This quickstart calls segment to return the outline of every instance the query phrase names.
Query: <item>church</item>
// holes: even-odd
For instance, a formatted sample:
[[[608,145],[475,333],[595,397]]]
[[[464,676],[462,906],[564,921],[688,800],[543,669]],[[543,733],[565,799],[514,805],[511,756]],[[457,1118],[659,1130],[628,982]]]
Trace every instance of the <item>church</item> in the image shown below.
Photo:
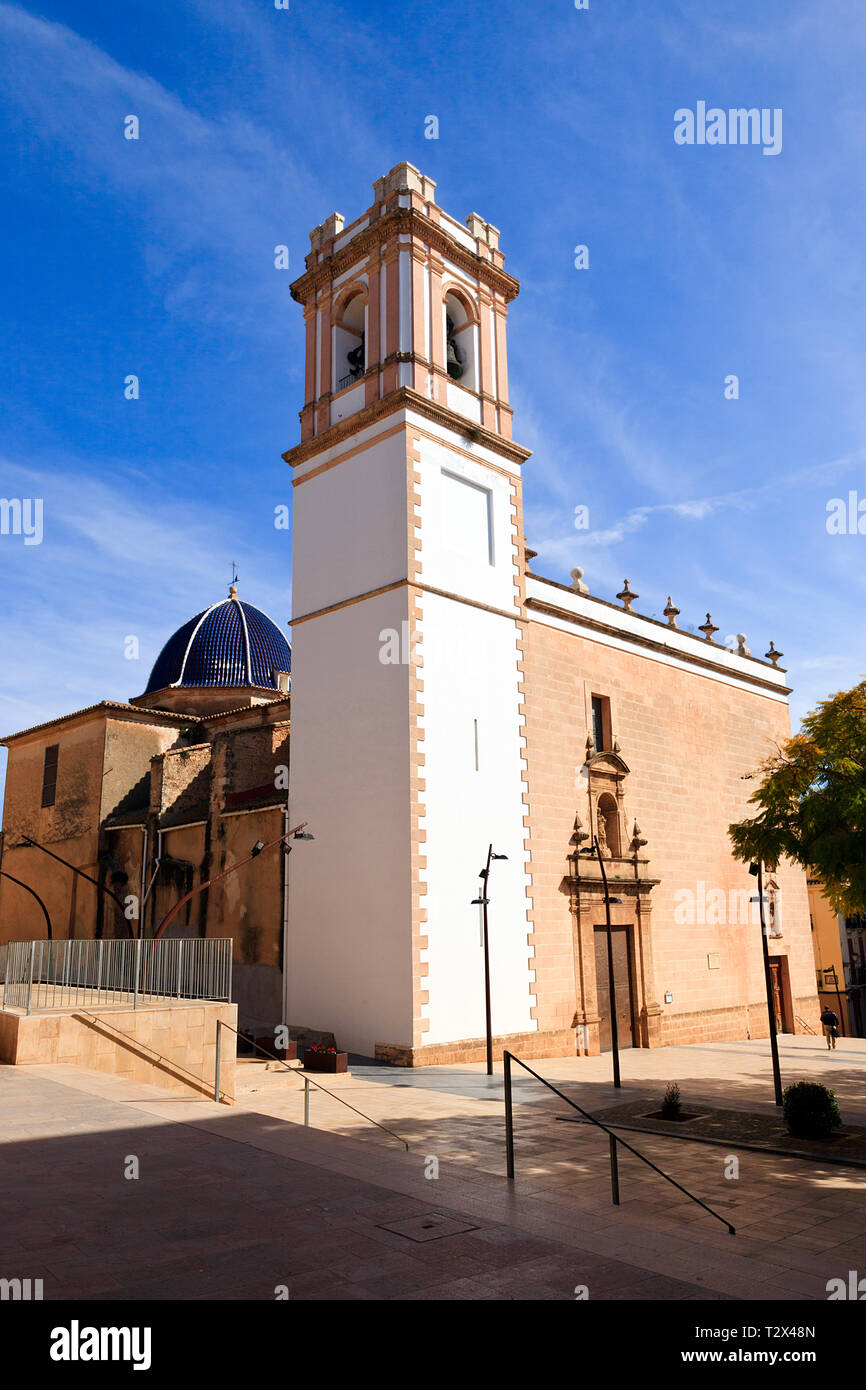
[[[402,1066],[481,1060],[485,1052],[484,958],[480,899],[487,898],[494,1045],[528,1057],[596,1053],[610,1046],[613,1010],[621,1047],[766,1036],[768,1023],[760,928],[748,900],[755,882],[732,856],[726,827],[745,814],[751,774],[773,743],[789,735],[786,675],[772,642],[765,657],[718,643],[712,618],[690,631],[669,598],[663,621],[641,614],[628,579],[614,598],[590,594],[577,568],[569,586],[544,577],[523,533],[522,487],[531,454],[514,439],[508,389],[507,314],[520,286],[506,270],[498,229],[473,212],[462,224],[438,207],[434,182],[404,162],[373,184],[373,203],[349,225],[336,212],[313,231],[304,274],[291,286],[307,330],[300,442],[286,452],[294,493],[291,650],[279,627],[235,592],[183,624],[158,657],[146,691],[126,704],[107,702],[3,739],[9,751],[0,887],[0,941],[45,935],[45,920],[27,888],[42,894],[56,936],[153,933],[173,902],[301,821],[316,837],[290,856],[273,849],[191,899],[172,932],[233,937],[240,1026],[260,1031],[277,1023],[334,1034],[339,1048]],[[769,879],[770,958],[777,1026],[787,1033],[818,1030],[806,875],[785,863]],[[609,885],[615,989],[608,984],[605,882]]]

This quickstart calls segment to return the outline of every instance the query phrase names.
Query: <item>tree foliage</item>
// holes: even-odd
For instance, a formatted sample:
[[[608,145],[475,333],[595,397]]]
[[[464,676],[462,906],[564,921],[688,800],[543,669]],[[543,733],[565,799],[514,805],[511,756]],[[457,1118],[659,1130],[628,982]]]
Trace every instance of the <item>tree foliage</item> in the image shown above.
[[[836,693],[804,718],[802,729],[760,765],[761,783],[749,799],[758,809],[756,815],[728,827],[736,857],[746,861],[761,859],[772,866],[784,855],[820,876],[833,909],[846,915],[866,914],[866,680],[846,691]]]

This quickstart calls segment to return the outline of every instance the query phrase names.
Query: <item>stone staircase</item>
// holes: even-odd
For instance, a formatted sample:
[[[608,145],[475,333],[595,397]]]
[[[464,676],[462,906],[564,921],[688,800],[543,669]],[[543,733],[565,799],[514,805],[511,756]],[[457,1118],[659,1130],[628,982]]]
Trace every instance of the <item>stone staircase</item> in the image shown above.
[[[239,1098],[260,1092],[275,1093],[282,1091],[303,1089],[302,1064],[300,1059],[284,1062],[272,1061],[260,1056],[246,1056],[242,1055],[237,1058],[235,1076],[235,1096]]]

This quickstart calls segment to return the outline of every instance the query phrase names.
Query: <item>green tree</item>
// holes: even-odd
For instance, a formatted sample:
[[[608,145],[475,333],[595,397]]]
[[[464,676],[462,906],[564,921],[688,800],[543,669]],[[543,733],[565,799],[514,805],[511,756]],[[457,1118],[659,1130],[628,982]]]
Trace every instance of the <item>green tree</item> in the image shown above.
[[[729,827],[736,857],[747,862],[760,859],[772,866],[784,855],[815,873],[823,882],[827,896],[835,911],[848,915],[866,914],[866,680],[824,701],[803,719],[802,729],[760,765],[761,783],[749,799],[759,813]]]

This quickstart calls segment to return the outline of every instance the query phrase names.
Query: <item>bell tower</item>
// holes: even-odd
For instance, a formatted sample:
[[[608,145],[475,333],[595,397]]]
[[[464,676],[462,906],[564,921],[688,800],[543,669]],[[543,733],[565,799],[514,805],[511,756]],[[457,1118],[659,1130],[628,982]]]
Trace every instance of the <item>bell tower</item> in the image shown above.
[[[306,323],[305,403],[300,413],[302,442],[283,455],[294,471],[293,618],[290,815],[309,821],[316,838],[291,858],[285,980],[287,1023],[334,1031],[339,1047],[406,1064],[481,1056],[485,1020],[478,877],[490,845],[506,857],[491,880],[490,939],[493,1030],[498,1037],[535,1034],[522,685],[524,574],[521,469],[529,452],[513,442],[507,382],[506,313],[520,287],[505,269],[497,230],[474,213],[461,225],[436,206],[434,182],[404,162],[374,184],[374,203],[348,227],[338,213],[313,230],[305,273],[291,286]]]

